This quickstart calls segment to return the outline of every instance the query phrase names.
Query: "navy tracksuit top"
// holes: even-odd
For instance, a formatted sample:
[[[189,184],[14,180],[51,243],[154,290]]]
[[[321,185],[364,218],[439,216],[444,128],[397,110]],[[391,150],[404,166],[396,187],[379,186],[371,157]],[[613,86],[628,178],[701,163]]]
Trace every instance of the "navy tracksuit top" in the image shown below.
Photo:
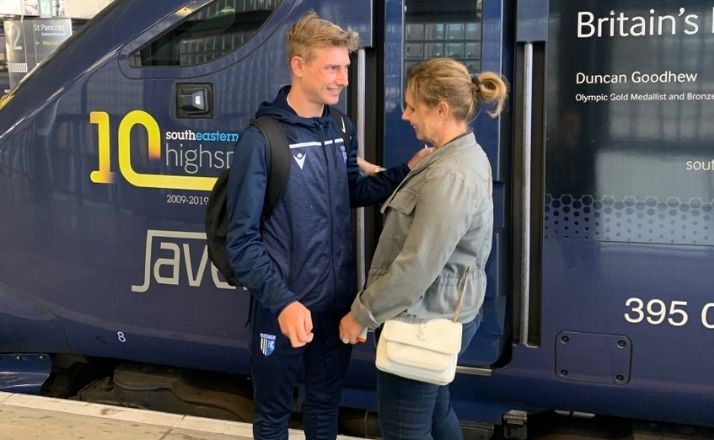
[[[232,267],[238,279],[263,305],[277,315],[288,304],[298,300],[311,310],[322,311],[349,307],[356,293],[351,207],[371,205],[385,200],[409,171],[405,163],[367,178],[360,173],[356,162],[357,143],[352,122],[341,114],[342,124],[338,125],[329,113],[336,109],[326,106],[321,117],[301,118],[287,105],[286,96],[290,88],[285,86],[272,103],[263,103],[255,116],[269,115],[280,122],[289,142],[292,159],[286,189],[267,220],[261,221],[267,180],[266,155],[266,141],[258,129],[251,125],[245,130],[235,148],[229,182],[228,200],[229,228],[227,246]],[[349,145],[344,145],[342,129],[348,134]]]

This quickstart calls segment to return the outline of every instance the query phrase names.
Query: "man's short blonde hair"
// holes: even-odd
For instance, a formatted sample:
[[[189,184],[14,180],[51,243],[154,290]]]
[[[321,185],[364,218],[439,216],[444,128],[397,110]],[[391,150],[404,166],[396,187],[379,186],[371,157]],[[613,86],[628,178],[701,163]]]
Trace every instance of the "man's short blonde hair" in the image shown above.
[[[319,17],[315,11],[310,11],[291,26],[287,34],[287,42],[288,62],[295,56],[300,56],[309,62],[313,54],[313,50],[318,48],[335,47],[346,47],[350,53],[355,51],[358,46],[358,33],[349,28],[346,30],[335,24]]]

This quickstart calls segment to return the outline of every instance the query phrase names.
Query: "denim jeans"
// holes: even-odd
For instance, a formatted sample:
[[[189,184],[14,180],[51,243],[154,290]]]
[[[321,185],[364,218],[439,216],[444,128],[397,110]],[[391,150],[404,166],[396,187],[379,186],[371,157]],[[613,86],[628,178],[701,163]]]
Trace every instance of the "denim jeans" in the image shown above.
[[[379,422],[381,433],[383,440],[462,440],[463,436],[457,417],[451,405],[448,385],[442,386],[416,381],[380,371],[378,371],[378,400]],[[480,323],[480,315],[472,321],[463,325],[460,355],[468,346]]]

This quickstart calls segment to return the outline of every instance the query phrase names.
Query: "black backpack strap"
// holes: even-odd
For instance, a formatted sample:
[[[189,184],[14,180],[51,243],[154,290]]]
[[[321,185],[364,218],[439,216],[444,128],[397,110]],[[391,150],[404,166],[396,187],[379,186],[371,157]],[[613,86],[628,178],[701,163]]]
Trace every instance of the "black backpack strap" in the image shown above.
[[[286,187],[290,166],[290,150],[287,138],[279,122],[271,116],[262,116],[250,122],[259,129],[267,141],[266,158],[268,165],[268,180],[262,217],[266,219],[269,217],[275,205],[282,195]]]
[[[227,234],[229,227],[227,208],[227,200],[228,186],[230,170],[226,168],[218,177],[209,196],[204,220],[207,240],[207,250],[208,256],[211,261],[226,279],[229,284],[236,286],[237,282],[231,267],[226,246]]]
[[[340,130],[344,143],[345,151],[349,152],[351,136],[348,132],[347,126],[345,122],[346,116],[340,111],[334,107],[330,107],[330,112],[334,121],[337,125]]]
[[[210,194],[206,209],[205,224],[208,256],[211,261],[231,285],[238,284],[230,264],[227,248],[227,232],[229,228],[229,223],[227,209],[227,200],[230,170],[226,169],[219,175]],[[267,142],[266,152],[268,167],[268,173],[266,193],[262,214],[262,220],[268,218],[273,208],[284,191],[287,181],[290,164],[290,157],[289,146],[286,136],[279,123],[271,117],[264,116],[250,122],[261,131]]]

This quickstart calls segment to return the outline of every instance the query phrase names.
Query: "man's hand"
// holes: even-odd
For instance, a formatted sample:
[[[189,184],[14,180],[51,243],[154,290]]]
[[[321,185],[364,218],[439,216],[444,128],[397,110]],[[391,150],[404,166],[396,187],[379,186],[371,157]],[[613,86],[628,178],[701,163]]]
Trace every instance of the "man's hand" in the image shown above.
[[[357,157],[357,163],[359,168],[363,175],[368,176],[368,177],[373,175],[384,170],[382,167],[367,161],[361,157]]]
[[[289,338],[293,348],[302,347],[313,340],[314,333],[312,333],[313,327],[310,311],[299,302],[295,301],[283,309],[278,318],[281,331],[285,336]]]
[[[340,338],[344,344],[354,344],[358,342],[365,342],[366,332],[366,328],[364,327],[355,320],[353,314],[350,312],[342,318],[339,328]]]
[[[410,170],[412,170],[416,168],[426,156],[427,156],[435,150],[431,147],[425,147],[416,152],[408,162],[407,164]]]

